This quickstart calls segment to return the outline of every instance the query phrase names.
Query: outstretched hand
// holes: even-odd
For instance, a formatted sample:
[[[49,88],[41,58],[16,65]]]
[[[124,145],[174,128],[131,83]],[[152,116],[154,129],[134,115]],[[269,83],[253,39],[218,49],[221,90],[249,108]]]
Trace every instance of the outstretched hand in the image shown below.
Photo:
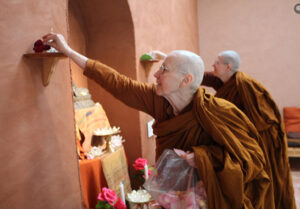
[[[168,56],[162,52],[157,50],[152,50],[154,51],[150,51],[149,53],[153,58],[154,59],[162,60],[166,58]]]
[[[71,58],[75,63],[83,69],[85,69],[88,58],[71,49],[69,45],[67,43],[64,38],[61,34],[56,34],[51,32],[43,36],[43,42],[49,45],[59,51],[63,53],[67,56]]]
[[[56,34],[51,32],[47,34],[42,37],[44,43],[49,45],[59,51],[63,53],[68,56],[72,50],[67,43],[64,38],[61,34]]]

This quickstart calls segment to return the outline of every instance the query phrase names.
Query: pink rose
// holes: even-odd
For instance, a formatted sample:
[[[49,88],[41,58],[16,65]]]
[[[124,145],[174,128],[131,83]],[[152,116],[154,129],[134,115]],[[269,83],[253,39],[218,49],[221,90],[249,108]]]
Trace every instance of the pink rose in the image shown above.
[[[99,193],[97,199],[103,201],[105,201],[103,194],[104,193]]]
[[[116,193],[112,190],[105,187],[102,188],[102,194],[101,192],[98,196],[98,199],[102,201],[107,201],[112,207],[117,198]]]
[[[123,201],[119,198],[118,197],[118,201],[114,204],[116,205],[114,205],[115,209],[126,209],[126,206]]]
[[[138,158],[137,160],[136,158],[135,164],[134,162],[133,166],[135,169],[136,170],[143,170],[146,164],[148,164],[147,159],[142,158]]]

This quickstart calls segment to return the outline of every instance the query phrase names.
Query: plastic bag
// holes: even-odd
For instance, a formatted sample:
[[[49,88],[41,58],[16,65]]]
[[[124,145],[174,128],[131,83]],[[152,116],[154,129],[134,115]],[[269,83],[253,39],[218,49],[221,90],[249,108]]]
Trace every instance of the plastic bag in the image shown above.
[[[158,160],[155,167],[150,176],[143,186],[151,195],[153,199],[157,201],[160,205],[167,209],[206,209],[206,194],[203,182],[198,177],[196,169],[190,166],[185,160],[180,157],[172,150],[167,149],[163,153]]]

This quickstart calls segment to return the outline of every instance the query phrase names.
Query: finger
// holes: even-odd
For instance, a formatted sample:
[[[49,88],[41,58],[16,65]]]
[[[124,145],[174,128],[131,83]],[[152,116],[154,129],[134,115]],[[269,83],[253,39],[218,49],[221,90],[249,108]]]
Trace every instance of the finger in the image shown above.
[[[194,159],[194,153],[191,153],[187,155],[186,158],[187,160],[192,159]]]
[[[187,160],[187,156],[186,155],[182,155],[178,157],[182,158],[180,159]]]
[[[51,32],[47,34],[42,37],[44,39],[52,35],[53,35],[55,34]]]
[[[174,148],[174,150],[173,148],[174,152],[179,156],[187,154],[182,150]]]
[[[56,34],[48,34],[43,37],[43,41],[44,43],[47,42],[52,41],[56,39]]]
[[[43,39],[44,44],[46,42],[53,41],[55,37],[49,36],[47,38]]]
[[[48,38],[43,38],[43,42],[44,44],[47,43],[53,42],[53,38],[51,37],[46,37]]]
[[[48,41],[50,42],[46,42],[46,44],[51,46],[52,47],[56,49],[56,45],[55,42]]]

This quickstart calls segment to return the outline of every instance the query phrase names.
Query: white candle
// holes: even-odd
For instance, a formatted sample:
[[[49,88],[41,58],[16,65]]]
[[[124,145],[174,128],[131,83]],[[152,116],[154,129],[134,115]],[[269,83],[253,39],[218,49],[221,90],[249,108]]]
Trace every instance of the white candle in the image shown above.
[[[149,165],[145,164],[145,169],[144,167],[145,175],[145,180],[149,179],[148,178],[148,166]]]
[[[121,198],[125,205],[125,199],[124,186],[122,182],[120,182],[120,186]]]

